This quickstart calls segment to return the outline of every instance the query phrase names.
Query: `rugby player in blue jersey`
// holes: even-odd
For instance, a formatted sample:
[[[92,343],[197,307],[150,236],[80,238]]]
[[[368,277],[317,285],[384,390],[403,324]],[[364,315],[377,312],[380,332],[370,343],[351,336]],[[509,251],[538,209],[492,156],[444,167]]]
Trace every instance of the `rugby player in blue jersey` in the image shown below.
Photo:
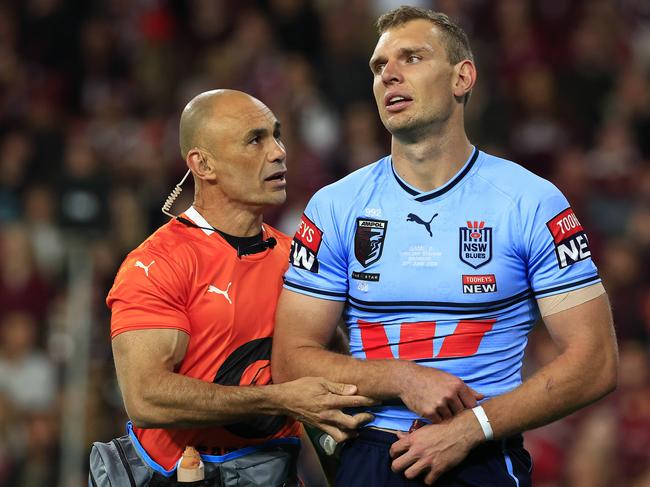
[[[467,36],[446,15],[413,7],[399,7],[378,19],[380,37],[370,60],[375,98],[382,122],[392,135],[391,154],[318,191],[308,204],[294,239],[285,284],[277,310],[272,365],[274,380],[283,381],[310,375],[358,385],[359,393],[383,401],[383,405],[372,409],[375,419],[342,449],[337,484],[346,487],[421,485],[454,486],[529,486],[531,463],[520,432],[552,422],[612,392],[617,380],[617,349],[608,299],[591,256],[587,235],[566,199],[556,187],[512,162],[489,155],[471,144],[464,129],[464,108],[477,76]],[[528,334],[540,316],[560,351],[557,358],[522,383],[521,365]],[[326,350],[342,314],[350,334],[350,357]]]

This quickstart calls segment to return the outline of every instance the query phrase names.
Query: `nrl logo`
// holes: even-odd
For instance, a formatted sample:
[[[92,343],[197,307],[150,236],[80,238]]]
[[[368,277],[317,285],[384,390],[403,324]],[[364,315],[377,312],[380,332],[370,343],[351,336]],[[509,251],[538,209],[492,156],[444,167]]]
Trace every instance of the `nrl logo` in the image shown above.
[[[357,218],[356,223],[356,229],[354,239],[355,256],[359,262],[363,267],[367,267],[380,259],[386,234],[387,225],[388,221],[369,219]]]
[[[488,263],[492,258],[492,227],[485,227],[485,221],[467,221],[467,227],[460,227],[460,231],[459,254],[460,260],[475,269],[476,269]]]

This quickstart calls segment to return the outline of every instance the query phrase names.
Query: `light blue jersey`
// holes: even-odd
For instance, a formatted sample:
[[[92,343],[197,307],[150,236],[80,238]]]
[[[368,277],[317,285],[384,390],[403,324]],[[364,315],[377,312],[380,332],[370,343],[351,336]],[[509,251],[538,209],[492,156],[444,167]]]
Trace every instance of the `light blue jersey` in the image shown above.
[[[589,250],[587,237],[565,198],[555,186],[514,163],[475,150],[463,167],[445,186],[424,194],[403,181],[396,173],[388,156],[318,191],[309,202],[294,240],[284,286],[289,290],[324,299],[346,301],[345,318],[350,334],[351,355],[360,359],[401,358],[453,373],[488,398],[512,390],[521,383],[521,367],[527,336],[540,314],[535,299],[588,286],[600,281]],[[373,409],[376,418],[372,425],[383,428],[407,430],[417,415],[398,405]]]

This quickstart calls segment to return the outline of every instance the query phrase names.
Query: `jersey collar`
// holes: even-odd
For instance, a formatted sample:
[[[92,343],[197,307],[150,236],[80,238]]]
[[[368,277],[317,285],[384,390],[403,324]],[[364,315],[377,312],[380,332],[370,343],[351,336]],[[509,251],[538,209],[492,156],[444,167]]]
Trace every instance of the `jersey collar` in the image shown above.
[[[392,157],[390,158],[391,170],[396,181],[403,190],[412,196],[414,196],[415,201],[421,202],[428,201],[434,198],[441,196],[449,191],[457,185],[467,175],[474,165],[478,157],[479,153],[478,149],[475,146],[474,149],[468,160],[453,178],[440,188],[427,193],[423,193],[414,188],[403,180],[396,172],[392,163]]]
[[[187,217],[191,220],[197,225],[205,228],[200,228],[206,235],[210,235],[216,232],[210,229],[212,227],[198,211],[191,205],[184,213],[186,217]]]
[[[183,214],[198,226],[202,227],[201,229],[207,236],[211,235],[216,232],[210,228],[213,226],[191,205]],[[267,232],[263,224],[261,230],[264,238]]]

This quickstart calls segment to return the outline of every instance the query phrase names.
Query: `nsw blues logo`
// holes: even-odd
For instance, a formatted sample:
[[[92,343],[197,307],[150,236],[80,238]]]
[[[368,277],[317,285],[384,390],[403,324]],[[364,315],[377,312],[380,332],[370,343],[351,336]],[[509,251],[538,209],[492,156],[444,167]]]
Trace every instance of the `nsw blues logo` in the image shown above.
[[[356,229],[354,239],[355,256],[359,262],[363,267],[367,267],[380,259],[382,253],[388,222],[384,220],[380,220],[357,218],[356,223]]]
[[[488,263],[492,258],[492,227],[486,227],[484,221],[467,221],[467,227],[460,227],[460,232],[459,253],[460,260],[475,269],[476,269]]]

